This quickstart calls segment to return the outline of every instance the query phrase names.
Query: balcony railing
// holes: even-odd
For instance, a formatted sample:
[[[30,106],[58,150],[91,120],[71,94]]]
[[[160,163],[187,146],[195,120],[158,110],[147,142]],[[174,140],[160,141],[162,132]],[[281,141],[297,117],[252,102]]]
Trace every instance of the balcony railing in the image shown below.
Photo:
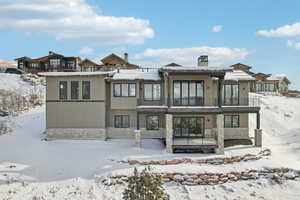
[[[167,105],[166,103],[165,105],[165,100],[163,98],[157,99],[150,99],[138,98],[137,101],[137,106],[158,106]]]

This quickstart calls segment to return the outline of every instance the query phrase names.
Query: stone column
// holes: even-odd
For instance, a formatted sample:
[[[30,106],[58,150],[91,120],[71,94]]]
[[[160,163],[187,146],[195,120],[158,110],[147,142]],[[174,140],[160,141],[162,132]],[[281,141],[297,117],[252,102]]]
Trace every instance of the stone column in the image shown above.
[[[165,115],[166,121],[165,119],[166,127],[165,131],[166,141],[166,149],[168,153],[173,153],[173,146],[172,148],[173,144],[173,116],[171,114],[167,114]]]
[[[134,133],[134,137],[135,141],[134,139],[135,145],[136,146],[140,148],[141,148],[141,130],[135,130]]]
[[[262,129],[255,129],[255,146],[258,147],[262,147]]]
[[[219,154],[223,155],[224,153],[224,115],[222,114],[218,114],[217,117],[217,148],[215,150],[216,153]]]

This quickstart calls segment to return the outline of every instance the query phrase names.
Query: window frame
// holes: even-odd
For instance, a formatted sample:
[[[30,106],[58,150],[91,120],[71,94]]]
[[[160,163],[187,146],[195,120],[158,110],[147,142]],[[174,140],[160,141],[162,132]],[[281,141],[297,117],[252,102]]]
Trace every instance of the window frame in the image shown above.
[[[173,83],[173,105],[176,106],[204,106],[205,102],[205,92],[204,81],[202,80],[174,80]],[[182,87],[183,83],[187,83],[188,87],[187,104],[183,104],[182,89]],[[193,104],[190,103],[192,98],[191,99],[190,92],[190,85],[191,83],[195,83],[195,103]],[[178,83],[179,83],[179,98],[175,98],[175,84]],[[202,87],[202,89],[200,92],[200,94],[198,94],[198,87],[199,83]],[[180,103],[176,103],[176,99],[180,99]],[[197,98],[199,98],[199,105],[197,102]],[[202,97],[201,95],[202,92]]]
[[[160,126],[160,121],[159,123],[160,119],[160,116],[158,115],[148,115],[146,118],[146,130],[156,131],[159,130]],[[151,118],[152,117],[157,117],[157,128],[151,129],[149,126],[149,121],[148,123],[149,118]]]
[[[188,117],[184,117],[178,116],[180,117],[174,117],[173,119],[173,123],[174,137],[181,138],[205,138],[205,117],[194,116]],[[196,128],[193,129],[198,129],[199,127],[200,132],[201,133],[197,135],[192,133],[191,130],[194,128],[190,127],[184,127],[190,125],[190,123],[185,123],[192,119],[194,119],[196,123]],[[176,127],[176,123],[175,121],[179,119],[180,121],[180,127],[178,128]],[[182,129],[188,129],[187,135],[184,135],[184,130]],[[180,129],[179,134],[178,136],[176,132],[177,130],[175,129]],[[197,125],[199,125],[198,122],[200,122],[200,127]]]
[[[143,93],[143,99],[146,101],[160,101],[161,99],[162,93],[161,88],[161,84],[159,83],[144,83],[143,86],[143,90],[144,88]],[[147,98],[145,97],[146,93],[145,85],[151,85],[151,98]],[[159,98],[157,99],[154,98],[154,85],[159,85]]]
[[[80,88],[79,81],[71,81],[71,99],[74,100],[78,100],[79,98],[79,92]],[[77,83],[77,94],[76,98],[72,98],[74,97],[73,94],[73,84],[76,83]]]
[[[87,80],[83,80],[85,81],[82,81],[82,99],[85,100],[90,100],[91,98],[91,81]],[[89,90],[88,98],[83,95],[85,95],[84,90],[85,88],[84,83],[89,83],[89,88],[88,92]]]
[[[128,115],[115,115],[114,118],[114,128],[130,128],[130,116]],[[116,123],[118,121],[115,119],[119,118],[121,119],[121,123],[119,127]],[[124,123],[124,118],[127,117],[128,119],[128,123],[126,127]]]
[[[240,115],[224,115],[224,128],[240,128]],[[226,124],[226,117],[230,117],[230,124],[228,127]],[[233,119],[236,118],[237,118],[237,122],[238,126],[234,126]]]
[[[59,81],[59,99],[62,100],[67,100],[68,98],[68,81]],[[63,94],[62,89],[66,90],[65,91],[65,95],[63,97]],[[62,88],[61,87],[62,84],[65,84],[65,88]]]
[[[223,96],[222,94],[223,98],[222,96],[223,100],[223,105],[240,105],[240,84],[236,83],[227,83],[223,85]],[[226,86],[230,86],[231,93],[230,102],[231,103],[226,103]],[[234,103],[234,99],[233,86],[238,86],[237,89],[238,87],[238,92],[237,90],[238,95],[237,99],[237,103]]]
[[[136,97],[136,83],[113,83],[113,96],[116,97]],[[121,85],[127,85],[127,96],[124,96],[122,90],[123,86]],[[116,95],[115,89],[116,91],[116,85],[117,85],[121,86],[119,88],[120,92],[119,90],[120,95]],[[134,85],[134,95],[129,95],[131,94],[130,91],[131,85]]]

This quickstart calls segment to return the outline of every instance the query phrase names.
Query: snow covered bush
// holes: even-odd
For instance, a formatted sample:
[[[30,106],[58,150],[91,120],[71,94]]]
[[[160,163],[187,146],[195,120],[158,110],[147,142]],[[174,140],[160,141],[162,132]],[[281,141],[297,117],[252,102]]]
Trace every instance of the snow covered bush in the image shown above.
[[[123,199],[126,200],[169,200],[169,196],[165,191],[163,187],[163,183],[162,178],[160,175],[154,174],[150,172],[150,168],[145,168],[140,174],[136,168],[134,170],[134,175],[128,178],[128,186],[123,193]]]
[[[0,135],[6,134],[7,133],[11,131],[11,129],[8,125],[8,121],[6,120],[0,120]]]

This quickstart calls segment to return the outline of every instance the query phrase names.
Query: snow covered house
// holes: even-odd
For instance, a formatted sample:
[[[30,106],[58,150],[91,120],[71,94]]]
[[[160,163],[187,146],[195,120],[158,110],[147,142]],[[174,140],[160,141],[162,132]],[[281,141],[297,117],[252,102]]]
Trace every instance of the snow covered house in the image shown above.
[[[131,138],[140,144],[141,139],[154,138],[165,141],[167,151],[172,152],[183,149],[214,150],[221,155],[224,151],[224,143],[229,141],[237,143],[250,140],[248,113],[256,113],[257,119],[255,133],[256,145],[261,145],[260,113],[259,99],[249,97],[250,87],[251,82],[255,81],[253,77],[242,71],[233,70],[228,67],[208,67],[208,60],[201,57],[196,67],[172,66],[166,66],[156,69],[119,69],[114,71],[92,72],[51,72],[39,74],[46,77],[47,84],[46,105],[46,131],[48,139],[96,139]]]

